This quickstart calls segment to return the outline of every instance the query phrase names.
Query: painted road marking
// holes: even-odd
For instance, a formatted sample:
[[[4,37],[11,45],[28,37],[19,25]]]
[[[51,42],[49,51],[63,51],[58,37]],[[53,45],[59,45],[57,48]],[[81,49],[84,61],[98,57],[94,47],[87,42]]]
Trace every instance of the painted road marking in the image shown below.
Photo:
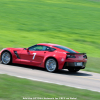
[[[77,77],[86,78],[87,79],[98,80],[100,81],[100,79],[91,78],[87,77],[79,76],[75,76]]]

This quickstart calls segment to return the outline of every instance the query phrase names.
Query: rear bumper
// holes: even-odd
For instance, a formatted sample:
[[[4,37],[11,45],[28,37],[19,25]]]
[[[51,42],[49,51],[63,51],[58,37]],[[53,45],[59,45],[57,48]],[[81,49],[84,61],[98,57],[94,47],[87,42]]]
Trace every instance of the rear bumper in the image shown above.
[[[86,62],[82,62],[82,66],[77,66],[76,63],[78,62],[65,62],[64,67],[63,65],[63,69],[75,68],[78,69],[84,69],[86,65]]]

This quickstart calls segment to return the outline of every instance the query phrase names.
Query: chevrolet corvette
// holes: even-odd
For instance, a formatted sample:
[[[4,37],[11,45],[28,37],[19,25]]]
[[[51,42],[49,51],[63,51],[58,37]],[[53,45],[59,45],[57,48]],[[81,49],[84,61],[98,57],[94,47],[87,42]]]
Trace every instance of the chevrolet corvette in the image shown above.
[[[67,47],[55,44],[45,43],[39,43],[41,44],[37,44],[32,46],[28,48],[4,48],[4,49],[0,51],[0,59],[2,63],[3,64],[7,65],[8,64],[14,63],[18,64],[22,64],[27,65],[40,67],[44,68],[48,71],[50,72],[54,72],[60,69],[67,69],[71,72],[76,72],[80,70],[80,69],[84,69],[86,65],[87,60],[87,56],[86,53],[80,53],[74,50]]]

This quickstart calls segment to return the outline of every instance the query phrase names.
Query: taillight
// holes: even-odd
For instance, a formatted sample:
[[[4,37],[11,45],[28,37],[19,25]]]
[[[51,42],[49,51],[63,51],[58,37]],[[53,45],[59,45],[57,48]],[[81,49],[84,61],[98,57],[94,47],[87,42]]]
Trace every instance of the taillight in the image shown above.
[[[67,55],[66,59],[69,58],[77,58],[73,55]]]
[[[83,58],[87,59],[87,55],[83,55]]]

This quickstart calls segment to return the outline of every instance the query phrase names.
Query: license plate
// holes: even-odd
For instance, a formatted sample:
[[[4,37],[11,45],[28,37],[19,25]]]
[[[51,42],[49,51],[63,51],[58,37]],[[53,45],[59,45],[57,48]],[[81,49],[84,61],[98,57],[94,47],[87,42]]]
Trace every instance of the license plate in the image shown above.
[[[78,62],[77,61],[76,66],[82,66],[82,62]]]

